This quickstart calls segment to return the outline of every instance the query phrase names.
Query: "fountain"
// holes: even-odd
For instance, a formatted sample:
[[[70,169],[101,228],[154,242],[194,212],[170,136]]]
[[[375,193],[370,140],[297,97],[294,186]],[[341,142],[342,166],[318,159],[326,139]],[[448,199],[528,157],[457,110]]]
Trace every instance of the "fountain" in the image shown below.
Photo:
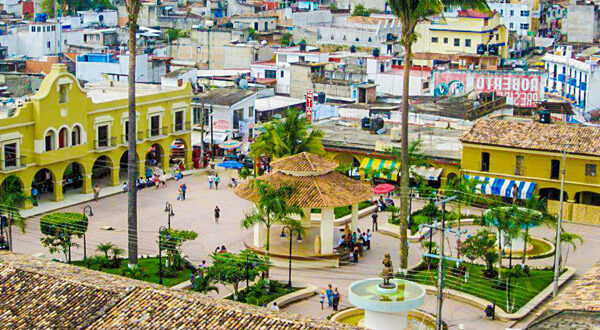
[[[383,262],[384,267],[380,278],[373,278],[355,282],[349,286],[349,301],[358,308],[364,310],[364,325],[366,328],[379,330],[394,329],[404,329],[408,327],[408,312],[423,305],[425,297],[425,289],[419,284],[401,279],[393,279],[393,268],[391,259],[389,253],[386,253]]]

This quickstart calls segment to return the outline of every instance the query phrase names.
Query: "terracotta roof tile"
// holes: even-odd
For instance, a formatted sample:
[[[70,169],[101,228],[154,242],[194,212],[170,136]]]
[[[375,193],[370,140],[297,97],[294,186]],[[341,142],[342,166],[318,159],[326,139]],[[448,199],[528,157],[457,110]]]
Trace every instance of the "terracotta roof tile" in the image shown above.
[[[569,153],[585,155],[600,156],[600,128],[596,127],[575,125],[563,123],[557,124],[545,124],[532,121],[523,122],[510,120],[496,119],[480,119],[474,123],[471,129],[464,134],[461,140],[463,142],[469,143],[500,146],[514,148],[557,152],[561,152],[563,148]]]
[[[327,172],[335,170],[338,166],[338,163],[332,160],[309,153],[303,152],[298,154],[278,159],[271,162],[271,167],[276,170],[295,172]]]

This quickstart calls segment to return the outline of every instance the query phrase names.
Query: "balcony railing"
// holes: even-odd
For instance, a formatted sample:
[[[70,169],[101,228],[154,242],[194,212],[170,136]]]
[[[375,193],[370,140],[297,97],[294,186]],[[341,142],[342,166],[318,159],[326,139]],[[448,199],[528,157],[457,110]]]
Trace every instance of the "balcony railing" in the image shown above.
[[[188,131],[191,129],[191,123],[189,122],[183,122],[179,123],[175,123],[175,125],[172,125],[172,133],[178,133]]]
[[[121,142],[122,144],[126,144],[128,143],[128,139],[127,134],[122,134],[121,137]],[[137,141],[142,141],[143,139],[143,133],[142,131],[138,131],[137,133],[136,131]]]
[[[27,160],[26,156],[22,155],[18,157],[2,158],[0,158],[0,167],[1,171],[6,172],[25,167],[27,164]]]
[[[168,135],[168,127],[164,126],[162,127],[160,127],[148,129],[147,134],[148,134],[148,138],[154,138],[163,136]]]
[[[113,147],[117,146],[116,145],[116,137],[110,137],[108,138],[95,140],[94,143],[96,149],[103,149]]]

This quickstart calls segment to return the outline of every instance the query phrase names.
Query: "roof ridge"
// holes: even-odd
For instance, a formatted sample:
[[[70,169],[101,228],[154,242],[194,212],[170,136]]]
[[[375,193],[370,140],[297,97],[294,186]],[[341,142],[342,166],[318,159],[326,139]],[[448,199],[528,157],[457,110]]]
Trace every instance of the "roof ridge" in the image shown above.
[[[314,186],[315,186],[318,193],[322,201],[324,201],[324,197],[320,188],[317,181],[316,180],[317,177],[313,176],[310,176],[311,180],[313,180]]]
[[[312,162],[308,156],[308,153],[306,152],[302,152],[303,155],[306,159],[311,167],[313,171],[316,171],[316,167],[314,166]]]

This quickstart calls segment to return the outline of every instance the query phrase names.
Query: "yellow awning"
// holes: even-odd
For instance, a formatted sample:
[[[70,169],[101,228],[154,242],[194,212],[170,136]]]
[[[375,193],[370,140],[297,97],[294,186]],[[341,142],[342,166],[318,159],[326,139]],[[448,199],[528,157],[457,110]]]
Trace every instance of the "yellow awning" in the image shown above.
[[[393,181],[397,181],[399,176],[400,163],[395,160],[386,160],[374,158],[364,158],[361,163],[361,169],[365,175],[372,174],[375,178],[379,178],[388,180]]]

